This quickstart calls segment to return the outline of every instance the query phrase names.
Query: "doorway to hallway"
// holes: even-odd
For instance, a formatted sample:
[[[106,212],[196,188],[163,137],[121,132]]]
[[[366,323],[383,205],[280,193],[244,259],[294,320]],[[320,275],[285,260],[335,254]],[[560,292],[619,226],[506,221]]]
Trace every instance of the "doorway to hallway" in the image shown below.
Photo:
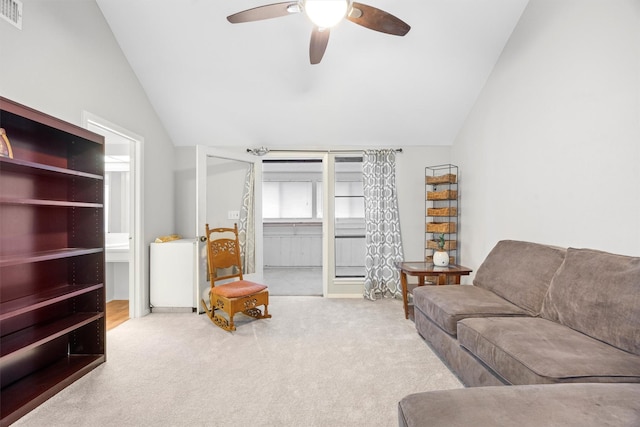
[[[106,301],[127,301],[129,317],[142,317],[148,310],[142,297],[143,291],[144,276],[141,268],[144,254],[142,239],[143,192],[142,173],[143,138],[131,132],[90,113],[83,111],[82,124],[89,130],[105,137],[105,274],[105,291]]]

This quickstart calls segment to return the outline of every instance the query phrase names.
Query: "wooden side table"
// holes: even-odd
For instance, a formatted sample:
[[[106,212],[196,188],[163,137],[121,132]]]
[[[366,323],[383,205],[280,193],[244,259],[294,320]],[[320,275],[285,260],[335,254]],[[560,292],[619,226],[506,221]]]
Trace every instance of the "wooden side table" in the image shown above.
[[[455,284],[460,284],[460,277],[464,275],[469,275],[473,270],[460,265],[450,264],[444,267],[436,266],[432,263],[424,262],[399,262],[396,266],[400,271],[405,319],[408,319],[408,288],[407,275],[418,277],[418,286],[423,286],[425,283],[425,277],[437,277],[437,281],[436,285]]]

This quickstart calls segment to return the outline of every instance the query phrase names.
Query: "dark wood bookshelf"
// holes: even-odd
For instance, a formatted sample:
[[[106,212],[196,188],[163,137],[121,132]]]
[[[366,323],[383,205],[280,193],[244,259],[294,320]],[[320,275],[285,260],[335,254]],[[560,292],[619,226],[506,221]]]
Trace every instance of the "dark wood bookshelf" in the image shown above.
[[[106,360],[106,349],[104,268],[104,138],[87,130],[4,98],[0,97],[0,127],[4,128],[11,145],[13,158],[0,156],[0,426],[10,425],[25,414]]]
[[[102,206],[101,204],[93,203],[52,200],[27,199],[11,198],[7,198],[5,199],[0,199],[0,203],[6,204],[7,205],[11,204],[24,205],[30,205],[66,207],[90,207],[101,208]]]
[[[33,348],[73,331],[103,316],[103,313],[74,313],[66,317],[53,321],[23,329],[7,336],[3,337],[3,345],[0,351],[0,357],[4,357],[12,355],[18,355],[22,353],[26,353]]]
[[[28,264],[42,261],[53,260],[72,257],[76,257],[80,255],[95,253],[101,253],[104,251],[100,248],[61,248],[61,249],[38,252],[24,253],[0,257],[0,267],[4,267],[21,264]]]
[[[76,356],[72,355],[67,358],[57,360],[34,375],[26,377],[20,381],[3,388],[3,397],[0,403],[0,410],[4,414],[15,414],[11,417],[3,418],[3,425],[8,425],[18,419],[27,412],[24,401],[30,402],[30,406],[36,407],[93,369],[105,360],[103,355],[90,355]],[[42,384],[47,384],[47,388],[43,389]]]
[[[2,165],[2,169],[6,172],[13,171],[28,170],[33,175],[55,176],[58,175],[70,175],[92,179],[103,180],[104,176],[74,170],[26,161],[17,160],[6,157],[0,157],[0,162]]]
[[[54,304],[58,302],[65,301],[77,296],[98,290],[104,286],[102,282],[97,284],[75,285],[65,284],[51,289],[38,294],[29,295],[22,298],[9,301],[0,305],[0,321],[13,317]]]

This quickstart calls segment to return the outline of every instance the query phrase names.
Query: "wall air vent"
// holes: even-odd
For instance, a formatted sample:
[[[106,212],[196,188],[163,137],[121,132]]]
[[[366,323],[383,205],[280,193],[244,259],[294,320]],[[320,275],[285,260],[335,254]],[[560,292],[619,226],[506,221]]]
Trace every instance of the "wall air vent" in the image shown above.
[[[22,30],[22,16],[23,6],[22,1],[18,0],[0,0],[0,16],[18,28]]]

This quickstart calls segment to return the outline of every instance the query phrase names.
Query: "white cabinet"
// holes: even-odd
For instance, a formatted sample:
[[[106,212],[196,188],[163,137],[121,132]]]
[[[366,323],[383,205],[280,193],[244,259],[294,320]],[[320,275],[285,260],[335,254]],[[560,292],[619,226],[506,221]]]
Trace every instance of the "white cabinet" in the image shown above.
[[[150,248],[150,300],[152,311],[183,309],[178,311],[195,311],[198,306],[197,277],[196,271],[198,263],[198,255],[197,251],[198,245],[197,239],[182,239],[161,243],[151,243]]]

